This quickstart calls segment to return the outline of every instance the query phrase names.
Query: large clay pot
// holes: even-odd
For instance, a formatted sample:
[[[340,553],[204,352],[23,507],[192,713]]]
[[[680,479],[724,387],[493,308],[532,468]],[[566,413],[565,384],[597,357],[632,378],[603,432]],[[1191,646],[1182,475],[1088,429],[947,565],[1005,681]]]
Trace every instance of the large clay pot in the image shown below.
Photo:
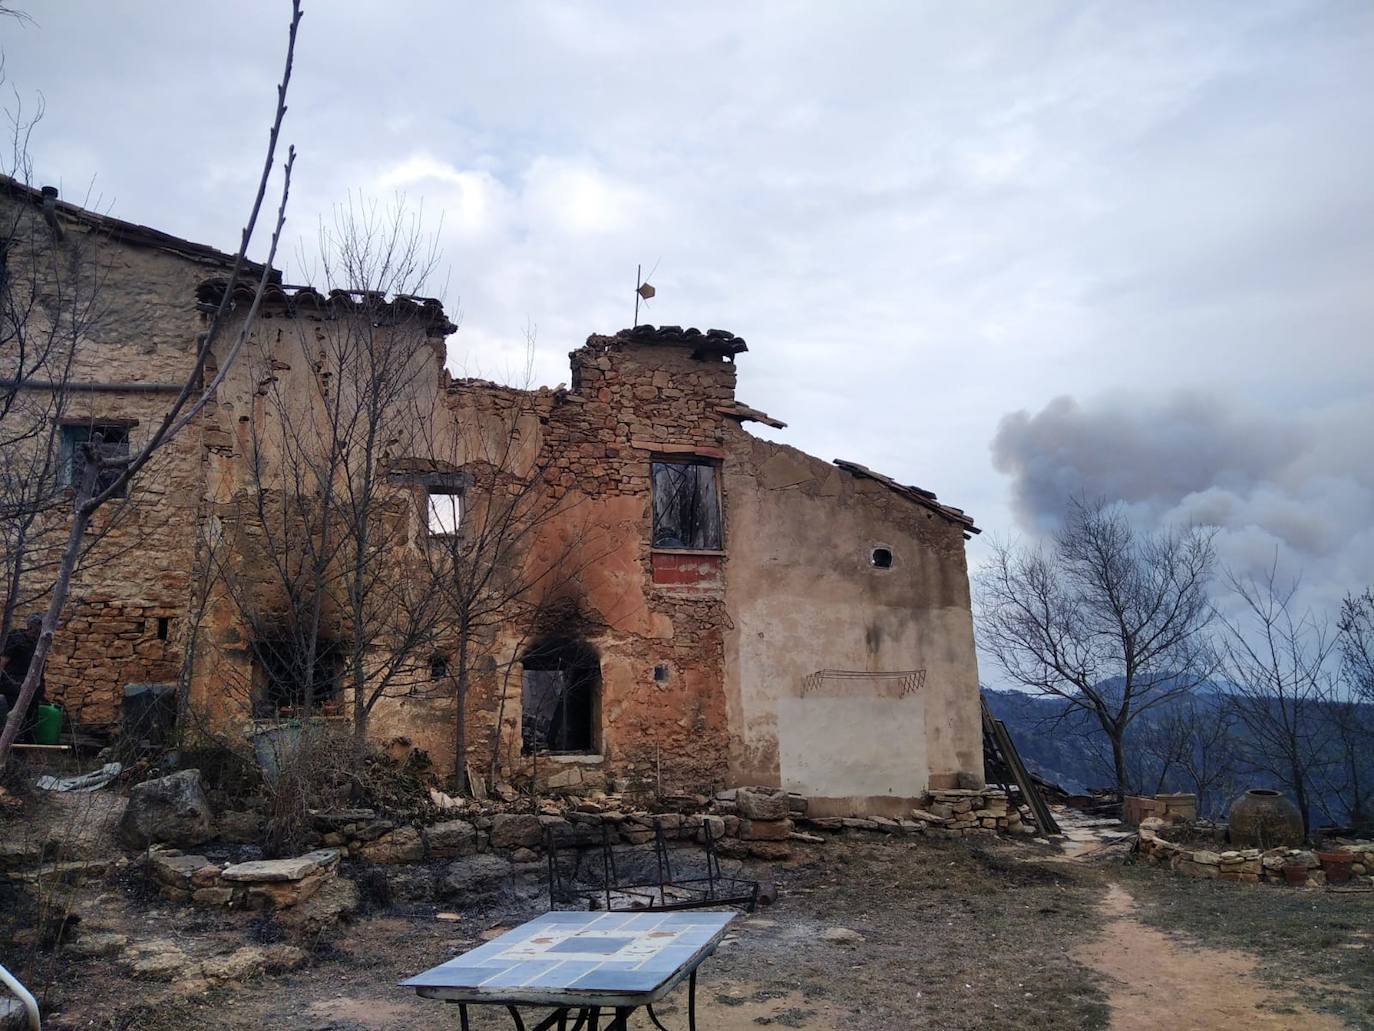
[[[1229,828],[1231,844],[1240,847],[1263,848],[1300,845],[1303,841],[1303,822],[1299,809],[1279,792],[1267,789],[1251,789],[1232,804],[1229,814]]]

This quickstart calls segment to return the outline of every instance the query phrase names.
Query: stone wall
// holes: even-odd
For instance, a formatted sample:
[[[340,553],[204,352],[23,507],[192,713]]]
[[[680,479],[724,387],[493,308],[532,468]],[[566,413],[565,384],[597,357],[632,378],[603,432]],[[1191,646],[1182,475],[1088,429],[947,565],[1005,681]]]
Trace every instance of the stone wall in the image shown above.
[[[77,313],[78,330],[69,381],[84,388],[68,393],[59,414],[63,424],[111,422],[127,426],[132,450],[147,442],[189,370],[203,319],[195,308],[195,284],[217,259],[206,248],[193,259],[152,234],[99,216],[80,218],[62,208],[63,238],[56,241],[25,195],[0,191],[4,220],[19,217],[21,250],[9,256],[10,272],[19,280],[37,274],[45,301],[29,319],[29,334],[39,337],[43,312]],[[111,725],[117,720],[124,684],[174,679],[179,671],[202,481],[200,426],[192,425],[143,469],[127,499],[112,500],[97,513],[88,532],[88,546],[72,583],[70,601],[55,636],[45,680],[48,697],[65,705],[73,720],[85,725]],[[19,591],[17,620],[42,607],[53,578],[53,562],[68,533],[71,492],[57,484],[52,509],[36,523],[29,553],[36,558]],[[20,405],[10,413],[8,434],[27,409],[47,421],[54,414],[53,395],[40,389],[20,393]],[[36,442],[16,445],[8,460]],[[0,355],[9,370],[14,355]]]
[[[1175,841],[1170,838],[1196,835],[1194,826],[1175,824],[1157,817],[1147,817],[1139,827],[1139,852],[1150,864],[1163,866],[1183,876],[1248,883],[1265,882],[1300,887],[1319,887],[1328,881],[1317,851],[1283,847],[1268,849],[1231,849],[1226,847],[1223,828],[1211,828],[1215,841],[1199,844],[1194,841]],[[1374,842],[1356,841],[1330,845],[1325,851],[1352,854],[1351,874],[1355,881],[1374,885]]]

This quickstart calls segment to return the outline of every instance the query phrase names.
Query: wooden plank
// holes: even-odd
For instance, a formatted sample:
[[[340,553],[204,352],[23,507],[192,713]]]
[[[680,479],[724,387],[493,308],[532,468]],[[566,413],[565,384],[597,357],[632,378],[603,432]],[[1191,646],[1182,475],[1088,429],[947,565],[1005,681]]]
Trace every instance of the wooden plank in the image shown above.
[[[985,700],[980,695],[980,700],[985,728],[991,735],[996,744],[1001,759],[1015,779],[1023,801],[1030,807],[1041,834],[1055,834],[1062,833],[1029,772],[1024,765],[1003,722],[993,716]]]

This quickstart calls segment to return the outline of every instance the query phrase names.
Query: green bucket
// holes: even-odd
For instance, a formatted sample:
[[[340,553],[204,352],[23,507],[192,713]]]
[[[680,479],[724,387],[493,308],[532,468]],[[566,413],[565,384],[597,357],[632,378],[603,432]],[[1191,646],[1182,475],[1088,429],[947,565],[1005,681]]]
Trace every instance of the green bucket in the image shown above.
[[[37,706],[33,730],[35,743],[43,745],[53,745],[58,743],[64,719],[64,710],[59,706],[47,704]]]

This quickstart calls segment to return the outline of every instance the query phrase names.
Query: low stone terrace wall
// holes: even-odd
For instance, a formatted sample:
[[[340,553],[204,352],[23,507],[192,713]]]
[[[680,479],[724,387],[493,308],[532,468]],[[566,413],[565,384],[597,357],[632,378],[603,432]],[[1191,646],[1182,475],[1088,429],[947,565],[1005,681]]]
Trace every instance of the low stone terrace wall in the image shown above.
[[[867,832],[944,838],[1033,832],[999,789],[935,791],[907,818],[808,818],[805,798],[773,789],[740,788],[709,798],[694,796],[674,800],[679,807],[700,811],[626,811],[615,796],[544,803],[539,813],[494,810],[479,803],[435,795],[447,818],[425,825],[398,824],[367,809],[313,813],[316,850],[296,858],[227,864],[172,849],[152,849],[148,854],[149,869],[163,894],[176,900],[214,907],[287,909],[307,900],[334,878],[341,858],[388,866],[480,858],[491,867],[483,876],[542,869],[544,844],[550,837],[560,849],[651,843],[659,826],[668,840],[706,842],[708,829],[720,856],[775,861],[789,858],[793,843],[822,843],[829,835]],[[231,814],[219,822],[247,842],[257,837],[248,814]]]
[[[1224,842],[1224,828],[1212,826],[1203,830],[1212,832],[1217,840],[1211,842],[1188,840],[1199,835],[1198,824],[1172,824],[1160,818],[1148,818],[1141,823],[1139,830],[1140,853],[1150,864],[1165,865],[1180,875],[1250,883],[1270,882],[1302,887],[1318,887],[1327,884],[1327,877],[1316,851],[1283,847],[1268,849],[1230,849]],[[1374,884],[1374,841],[1355,841],[1329,844],[1322,852],[1353,854],[1351,884]],[[1286,867],[1302,873],[1289,874]]]

